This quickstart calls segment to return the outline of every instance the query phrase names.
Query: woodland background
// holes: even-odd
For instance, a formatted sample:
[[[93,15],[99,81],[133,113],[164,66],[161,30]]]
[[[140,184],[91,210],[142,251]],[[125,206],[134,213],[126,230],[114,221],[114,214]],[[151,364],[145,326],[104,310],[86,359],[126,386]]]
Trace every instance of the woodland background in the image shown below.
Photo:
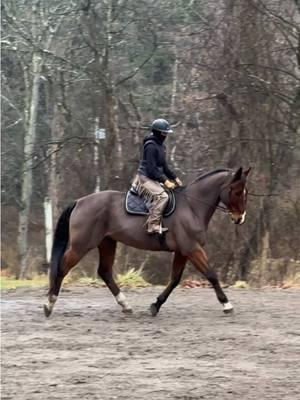
[[[46,199],[53,209],[54,223],[64,207],[72,200],[98,190],[111,188],[126,191],[138,165],[142,140],[154,118],[162,117],[170,120],[175,132],[167,142],[170,162],[185,184],[206,171],[219,167],[252,167],[249,183],[249,197],[246,224],[240,227],[233,226],[226,216],[217,211],[210,225],[207,251],[223,282],[246,280],[257,285],[276,284],[296,276],[300,269],[300,166],[300,0],[127,0],[4,0],[2,5],[2,266],[21,278],[46,269],[44,203]],[[165,282],[169,271],[170,255],[137,251],[119,245],[116,269],[123,272],[131,268],[142,268],[146,278],[155,283]],[[81,273],[93,275],[96,268],[96,258],[92,255],[82,261]]]

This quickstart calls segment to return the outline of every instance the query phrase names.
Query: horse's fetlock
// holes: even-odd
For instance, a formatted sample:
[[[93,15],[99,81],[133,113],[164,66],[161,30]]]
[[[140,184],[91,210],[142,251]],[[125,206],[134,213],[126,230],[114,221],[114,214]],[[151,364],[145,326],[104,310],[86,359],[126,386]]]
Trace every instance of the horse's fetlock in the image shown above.
[[[55,303],[57,300],[57,296],[53,294],[49,295],[49,302],[51,303]]]
[[[217,276],[214,274],[208,274],[207,278],[210,283],[214,286],[219,284],[219,282]]]

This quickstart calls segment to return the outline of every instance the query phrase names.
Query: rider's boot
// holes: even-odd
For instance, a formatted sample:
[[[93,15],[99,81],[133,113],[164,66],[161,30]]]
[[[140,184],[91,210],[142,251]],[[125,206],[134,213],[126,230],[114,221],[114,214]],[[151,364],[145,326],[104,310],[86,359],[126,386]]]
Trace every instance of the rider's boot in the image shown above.
[[[148,234],[157,234],[161,235],[169,230],[167,229],[169,228],[164,227],[163,228],[161,224],[148,224],[147,231]]]

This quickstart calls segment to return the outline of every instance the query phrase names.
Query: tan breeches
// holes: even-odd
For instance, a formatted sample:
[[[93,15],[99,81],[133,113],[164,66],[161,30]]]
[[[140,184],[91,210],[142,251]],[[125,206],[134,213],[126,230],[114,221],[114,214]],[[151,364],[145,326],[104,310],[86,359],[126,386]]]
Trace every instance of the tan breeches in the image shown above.
[[[143,175],[137,174],[133,182],[137,189],[138,193],[141,197],[145,198],[151,202],[151,206],[149,214],[147,221],[148,226],[151,225],[160,225],[162,217],[163,212],[168,202],[168,195],[165,191],[163,187],[156,181],[150,179]]]

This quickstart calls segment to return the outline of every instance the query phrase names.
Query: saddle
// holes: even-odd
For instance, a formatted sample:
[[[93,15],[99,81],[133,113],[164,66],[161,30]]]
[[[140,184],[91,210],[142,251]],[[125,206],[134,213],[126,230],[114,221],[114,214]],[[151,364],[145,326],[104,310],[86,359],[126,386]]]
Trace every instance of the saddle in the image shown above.
[[[137,191],[133,185],[129,190],[126,195],[125,204],[125,208],[128,214],[135,215],[145,215],[145,216],[149,215],[149,210],[151,207],[151,202],[148,201],[139,196]],[[171,215],[174,211],[176,207],[176,203],[174,191],[166,189],[166,191],[169,197],[168,202],[163,214],[163,217],[167,217]]]

